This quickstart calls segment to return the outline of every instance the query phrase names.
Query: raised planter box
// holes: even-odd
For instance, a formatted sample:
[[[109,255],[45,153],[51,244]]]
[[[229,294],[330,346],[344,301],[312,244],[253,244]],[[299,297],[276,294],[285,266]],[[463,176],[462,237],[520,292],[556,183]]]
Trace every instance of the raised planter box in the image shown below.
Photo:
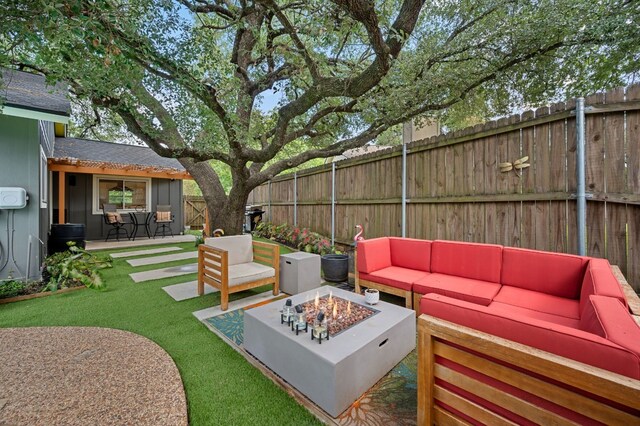
[[[50,291],[31,294],[27,295],[17,296],[9,298],[0,299],[0,304],[4,304],[26,300],[37,298],[44,297],[56,294],[66,293],[84,289],[88,288],[84,286],[80,286],[78,287],[74,287],[58,290],[54,292]]]

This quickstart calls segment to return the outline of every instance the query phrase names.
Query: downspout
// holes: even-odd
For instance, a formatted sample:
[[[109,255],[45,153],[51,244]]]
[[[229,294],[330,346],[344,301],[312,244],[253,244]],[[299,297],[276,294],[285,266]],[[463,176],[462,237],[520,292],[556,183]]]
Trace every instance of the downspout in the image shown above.
[[[406,237],[406,209],[407,199],[406,195],[407,181],[407,144],[403,142],[402,151],[402,195],[401,218],[401,235],[403,238]]]
[[[293,222],[294,226],[297,226],[297,172],[294,172],[294,182],[293,193],[294,201]]]
[[[576,191],[577,207],[577,231],[578,229],[577,242],[578,254],[582,256],[586,255],[586,196],[585,173],[585,121],[584,98],[578,98],[576,101],[576,131],[577,135],[576,166],[577,187]]]
[[[336,167],[335,162],[332,162],[332,178],[331,183],[332,181],[331,204],[331,246],[335,246],[335,183]]]

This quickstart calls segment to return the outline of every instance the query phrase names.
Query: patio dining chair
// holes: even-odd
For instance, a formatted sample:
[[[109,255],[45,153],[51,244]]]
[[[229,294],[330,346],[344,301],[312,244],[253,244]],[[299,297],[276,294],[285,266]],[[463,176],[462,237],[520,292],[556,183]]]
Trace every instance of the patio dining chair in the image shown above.
[[[161,230],[163,239],[166,235],[167,229],[173,238],[173,234],[171,229],[171,225],[174,221],[175,217],[171,212],[171,205],[158,205],[155,213],[154,214],[154,220],[156,227],[154,233],[154,239]]]
[[[117,210],[116,205],[112,204],[103,204],[102,211],[103,209],[103,219],[106,225],[111,226],[107,234],[105,241],[108,241],[111,236],[115,234],[115,238],[119,243],[119,237],[122,231],[124,232],[127,238],[130,239],[129,233],[125,227],[127,223],[123,219],[121,215]]]

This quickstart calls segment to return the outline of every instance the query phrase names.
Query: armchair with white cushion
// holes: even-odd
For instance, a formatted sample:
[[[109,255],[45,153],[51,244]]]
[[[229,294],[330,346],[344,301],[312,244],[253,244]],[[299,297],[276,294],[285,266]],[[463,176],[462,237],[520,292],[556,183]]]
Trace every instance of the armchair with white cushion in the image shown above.
[[[205,283],[219,290],[221,295],[221,310],[228,310],[229,294],[267,285],[273,283],[273,295],[279,294],[279,245],[253,241],[251,235],[241,235],[211,238],[207,238],[204,243],[199,246],[198,267],[198,294],[203,296]]]

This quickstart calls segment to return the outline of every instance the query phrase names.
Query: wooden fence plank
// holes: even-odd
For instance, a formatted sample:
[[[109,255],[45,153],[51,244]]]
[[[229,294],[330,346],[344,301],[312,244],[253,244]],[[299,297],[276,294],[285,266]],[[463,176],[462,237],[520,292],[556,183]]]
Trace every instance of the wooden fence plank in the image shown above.
[[[625,112],[612,112],[604,115],[605,119],[603,136],[606,153],[604,161],[605,191],[611,193],[620,193],[624,192],[626,184],[626,158],[625,141],[624,134],[625,130],[624,126]],[[606,94],[606,103],[616,103],[624,100],[624,88],[618,88]]]
[[[640,194],[640,110],[634,111],[628,111],[626,116],[627,122],[628,159],[627,193]],[[627,90],[627,100],[633,100],[640,99],[640,85],[634,85]]]
[[[610,263],[618,266],[623,271],[627,271],[627,205],[621,204],[607,203],[606,206],[607,211],[606,216],[606,256]]]
[[[534,156],[531,167],[534,168],[535,174],[535,183],[534,187],[536,192],[548,192],[551,186],[551,177],[549,171],[550,162],[549,129],[549,124],[545,123],[535,127],[534,136],[535,141]],[[544,116],[549,114],[549,107],[543,107],[536,110],[536,117]]]
[[[593,202],[587,201],[587,256],[605,258],[605,232],[604,228],[605,224],[605,207],[603,202],[597,201]]]
[[[587,162],[586,167],[586,190],[592,192],[604,192],[604,139],[603,135],[604,131],[604,119],[602,114],[597,114],[593,115],[587,115],[585,119],[585,145]],[[602,103],[603,98],[603,94],[597,94],[586,98],[586,103]]]
[[[640,292],[640,206],[629,205],[627,211],[628,235],[629,235],[628,242],[628,261],[626,274],[627,280],[636,292]]]
[[[535,223],[535,244],[534,248],[537,250],[549,250],[550,210],[550,202],[540,201],[535,203],[535,215],[534,219]]]
[[[567,172],[565,162],[560,160],[567,157],[566,148],[567,142],[565,136],[565,121],[557,121],[550,124],[550,156],[551,160],[549,164],[550,172],[550,190],[555,191],[566,191],[567,187]],[[560,103],[552,106],[552,113],[564,110],[564,103]]]
[[[534,163],[534,151],[535,147],[534,140],[534,130],[533,126],[528,128],[522,129],[521,134],[522,156],[528,156],[530,165]],[[523,173],[521,185],[522,191],[524,193],[534,192],[535,176],[535,168],[530,167],[527,173]],[[523,121],[533,119],[536,113],[532,111],[528,111],[522,114],[521,119]]]

